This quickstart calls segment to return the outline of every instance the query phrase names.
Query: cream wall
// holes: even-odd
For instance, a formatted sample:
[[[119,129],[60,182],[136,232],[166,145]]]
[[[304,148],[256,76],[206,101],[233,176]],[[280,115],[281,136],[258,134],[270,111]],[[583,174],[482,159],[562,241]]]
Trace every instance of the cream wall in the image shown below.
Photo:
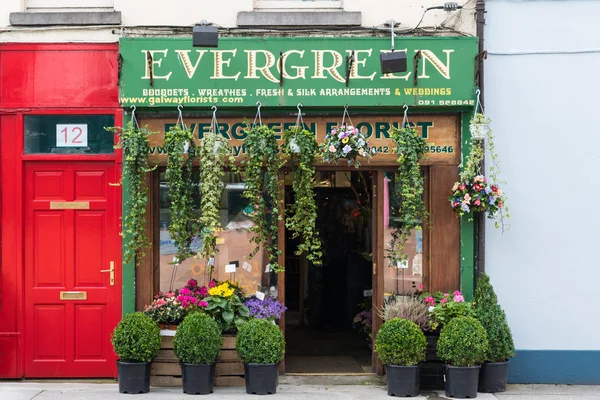
[[[191,26],[204,20],[224,28],[236,27],[237,12],[254,10],[254,0],[227,0],[218,2],[191,0],[174,0],[167,2],[156,0],[114,0],[116,10],[122,12],[122,26],[127,29],[142,26]],[[118,40],[120,29],[116,27],[117,34],[111,33],[116,28],[97,27],[75,27],[61,28],[53,27],[25,28],[9,27],[9,16],[11,12],[21,12],[25,10],[26,0],[0,0],[0,42],[113,42]],[[409,1],[377,0],[343,0],[344,11],[360,11],[362,15],[362,27],[379,27],[392,17],[401,25],[397,29],[406,31],[414,28],[419,22],[426,7],[443,5],[444,0],[415,0]],[[475,20],[473,16],[475,0],[458,2],[466,8],[455,12],[447,13],[442,10],[433,10],[426,13],[420,27],[428,29],[424,34],[431,35],[440,34],[440,26],[450,27],[467,34],[475,35]]]

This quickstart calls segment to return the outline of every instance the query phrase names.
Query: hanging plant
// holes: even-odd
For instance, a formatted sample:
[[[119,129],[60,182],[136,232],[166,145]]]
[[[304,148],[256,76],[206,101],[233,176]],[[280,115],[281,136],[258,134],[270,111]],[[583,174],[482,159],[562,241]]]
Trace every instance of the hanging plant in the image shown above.
[[[398,267],[408,259],[404,247],[411,235],[411,230],[421,230],[422,226],[428,215],[423,198],[423,182],[419,162],[426,150],[427,144],[417,130],[406,124],[402,129],[392,128],[391,137],[395,144],[395,151],[398,155],[397,161],[399,165],[395,180],[400,183],[396,187],[399,204],[396,215],[401,218],[401,225],[392,232],[392,239],[389,243],[387,258],[391,260],[391,265]]]
[[[250,257],[254,256],[259,251],[261,244],[266,248],[271,270],[275,272],[283,272],[283,266],[278,265],[278,257],[281,253],[278,247],[277,239],[278,233],[278,223],[282,218],[282,208],[280,195],[279,174],[282,162],[279,156],[279,147],[273,130],[265,126],[259,125],[247,126],[245,130],[246,135],[245,146],[248,157],[244,162],[244,170],[246,189],[243,194],[253,208],[252,215],[254,225],[250,230],[253,234],[252,241],[257,245]]]
[[[471,120],[469,129],[472,136],[470,145],[471,151],[464,158],[464,168],[460,175],[460,181],[454,183],[449,198],[450,205],[458,216],[467,216],[470,222],[473,218],[474,213],[487,212],[487,218],[495,221],[495,227],[505,229],[505,220],[510,218],[509,212],[506,206],[506,196],[500,187],[504,182],[499,179],[500,169],[498,156],[495,150],[494,138],[491,126],[491,119],[486,117],[481,113],[476,112]],[[486,153],[489,154],[490,164],[488,177],[485,176],[485,172],[482,168]]]
[[[168,155],[167,161],[166,178],[169,188],[170,210],[170,218],[169,233],[177,250],[173,263],[180,263],[195,254],[191,248],[192,242],[197,233],[197,222],[195,218],[193,195],[194,187],[192,176],[193,164],[196,154],[193,132],[186,129],[183,125],[178,123],[165,133],[165,149]]]
[[[219,208],[224,188],[223,177],[225,172],[226,161],[229,159],[231,166],[235,162],[230,155],[231,148],[228,142],[222,135],[211,132],[207,132],[201,141],[198,148],[198,153],[200,160],[200,214],[199,223],[201,227],[200,234],[201,246],[198,256],[206,260],[208,266],[210,258],[214,258],[217,252],[217,236],[222,229],[219,216]]]
[[[129,211],[122,216],[122,232],[124,253],[123,260],[127,264],[135,259],[137,267],[146,255],[144,249],[151,247],[151,243],[146,232],[146,212],[148,201],[148,192],[146,174],[157,167],[151,168],[148,163],[148,155],[150,151],[149,140],[149,135],[154,134],[143,127],[141,128],[131,120],[126,127],[108,127],[104,129],[118,134],[118,142],[115,148],[123,149],[123,167],[122,176],[128,182],[125,208]]]
[[[295,254],[299,255],[306,251],[307,259],[315,265],[321,265],[321,242],[316,228],[317,210],[313,188],[313,181],[315,174],[314,161],[318,146],[313,133],[305,129],[284,132],[284,141],[283,150],[286,157],[293,166],[293,181],[292,185],[295,196],[294,203],[290,204],[289,214],[286,219],[286,226],[292,233],[292,238],[302,237]]]
[[[324,142],[320,148],[320,152],[324,161],[331,163],[338,163],[340,159],[347,159],[348,165],[354,165],[357,169],[360,165],[358,157],[369,159],[376,154],[375,148],[370,147],[366,136],[358,129],[353,126],[346,107],[345,106],[341,125],[333,129],[325,135]],[[346,116],[350,122],[350,126],[345,123]]]

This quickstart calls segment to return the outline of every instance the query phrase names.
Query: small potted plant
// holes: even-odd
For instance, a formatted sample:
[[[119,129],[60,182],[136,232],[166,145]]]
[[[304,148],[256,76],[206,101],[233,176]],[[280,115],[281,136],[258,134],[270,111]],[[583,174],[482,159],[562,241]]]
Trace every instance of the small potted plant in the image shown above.
[[[392,396],[407,397],[417,396],[419,391],[419,363],[425,360],[425,355],[427,344],[426,338],[420,328],[413,322],[406,319],[394,318],[384,323],[377,334],[375,348],[379,358],[386,367],[388,390],[388,395]]]
[[[151,362],[160,350],[161,343],[160,330],[156,323],[149,317],[140,312],[135,312],[124,316],[113,332],[111,340],[115,352],[119,358],[117,361],[118,371],[119,392],[131,394],[148,393],[150,385]]]
[[[241,326],[238,331],[236,341],[236,348],[239,356],[244,364],[246,393],[263,395],[276,393],[278,377],[278,367],[280,362],[283,358],[285,350],[285,343],[283,335],[280,329],[272,321],[253,318]]]
[[[484,360],[488,347],[488,343],[486,331],[479,321],[473,317],[456,317],[444,325],[440,333],[440,337],[437,343],[437,353],[439,358],[447,363],[445,378],[445,392],[447,397],[466,398],[475,398],[477,394],[480,366]]]
[[[187,394],[208,394],[213,392],[214,386],[215,364],[222,345],[222,335],[219,325],[208,315],[196,312],[188,315],[179,326],[173,341],[175,355],[180,360],[182,373],[183,392]]]
[[[482,365],[479,380],[479,392],[489,393],[504,392],[506,389],[509,359],[514,356],[515,352],[514,345],[510,329],[504,312],[498,303],[496,294],[487,275],[481,274],[478,280],[474,300],[477,317],[487,332],[489,344],[488,350],[485,357],[485,361]]]

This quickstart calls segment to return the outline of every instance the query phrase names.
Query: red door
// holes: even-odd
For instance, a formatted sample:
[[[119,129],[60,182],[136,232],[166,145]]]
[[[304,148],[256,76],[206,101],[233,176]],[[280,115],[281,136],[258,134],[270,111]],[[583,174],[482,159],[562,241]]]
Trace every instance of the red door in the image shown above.
[[[114,162],[92,161],[60,162],[28,162],[25,166],[25,228],[25,377],[116,377],[115,357],[109,336],[121,317],[121,274],[118,202],[119,198],[117,188],[108,184],[118,181]]]

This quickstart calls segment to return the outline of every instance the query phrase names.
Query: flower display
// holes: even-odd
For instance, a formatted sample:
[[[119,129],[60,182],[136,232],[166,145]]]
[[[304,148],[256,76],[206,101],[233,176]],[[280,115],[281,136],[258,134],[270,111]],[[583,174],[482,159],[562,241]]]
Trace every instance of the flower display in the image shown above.
[[[504,201],[503,192],[496,184],[488,184],[487,179],[482,175],[477,175],[471,180],[464,182],[456,182],[451,189],[451,194],[448,199],[453,209],[458,216],[468,215],[477,212],[488,212],[488,218],[493,219],[498,211],[502,209]]]
[[[146,315],[150,316],[156,323],[168,325],[177,325],[184,319],[187,313],[178,297],[178,291],[170,291],[168,292],[160,292],[154,297],[154,301],[149,305],[146,306],[143,311]]]
[[[230,287],[229,283],[227,282],[223,282],[223,283],[217,286],[211,287],[213,288],[208,289],[208,293],[210,296],[214,296],[226,298],[230,297],[234,294],[235,290],[234,288]]]
[[[360,164],[357,159],[358,157],[369,158],[375,154],[375,149],[370,147],[365,136],[360,130],[353,126],[342,125],[334,128],[325,136],[325,142],[321,147],[321,154],[324,161],[337,163],[340,159],[347,159],[349,165],[353,165],[358,168]]]
[[[436,330],[441,326],[446,324],[452,319],[459,316],[474,316],[474,313],[472,303],[466,301],[461,291],[457,290],[451,293],[436,292],[432,294],[425,292],[419,296],[425,304],[429,306],[429,310],[431,317],[430,323],[431,329]]]
[[[273,321],[280,318],[281,316],[287,309],[285,306],[276,299],[269,296],[266,296],[262,301],[254,296],[252,296],[245,301],[244,304],[249,309],[249,313],[250,317],[254,317],[260,319],[267,319]]]

